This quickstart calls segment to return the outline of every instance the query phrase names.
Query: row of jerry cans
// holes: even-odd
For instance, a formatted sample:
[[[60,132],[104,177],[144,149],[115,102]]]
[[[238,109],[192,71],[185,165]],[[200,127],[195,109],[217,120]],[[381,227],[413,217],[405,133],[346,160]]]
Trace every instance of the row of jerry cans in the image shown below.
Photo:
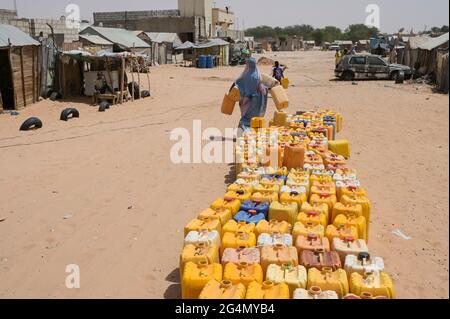
[[[217,263],[210,264],[206,261],[187,262],[182,277],[182,299],[219,299],[223,298],[252,299],[308,299],[309,292],[318,288],[330,299],[343,298],[349,294],[360,296],[364,294],[392,299],[396,297],[392,281],[385,272],[370,268],[362,273],[358,272],[351,272],[352,269],[340,269],[324,268],[320,270],[316,268],[307,269],[303,266],[289,263],[279,264],[270,264],[265,271],[259,263],[250,264],[243,262],[238,264],[232,263],[221,264]],[[228,282],[227,289],[213,289],[208,285],[212,281],[219,283]],[[242,286],[243,289],[235,289]],[[238,292],[237,295],[231,291]]]
[[[330,154],[321,149],[321,133],[317,132],[319,138],[311,135],[311,143],[318,143],[310,154],[312,160],[311,165],[306,171],[283,168],[257,167],[240,174],[241,181],[232,184],[224,198],[216,200],[210,209],[199,215],[197,220],[190,223],[185,229],[186,239],[180,262],[180,268],[183,280],[183,298],[264,298],[331,299],[335,297],[347,299],[395,298],[395,291],[389,277],[384,271],[384,263],[380,257],[370,257],[366,243],[369,234],[362,225],[369,223],[370,205],[365,192],[355,181],[344,162],[326,163],[334,173],[323,179],[318,178],[323,170],[318,157],[324,158]],[[199,269],[202,279],[196,290],[190,286],[192,269]],[[293,190],[301,181],[296,174],[308,176],[307,191],[297,192]],[[300,195],[301,200],[280,200],[282,194],[295,198]],[[287,273],[287,280],[279,280],[281,273]],[[208,277],[206,269],[210,269],[216,276]],[[188,296],[193,290],[198,296]],[[261,176],[269,171],[272,176]],[[251,219],[259,214],[261,219]],[[187,264],[191,265],[187,274]],[[239,291],[236,296],[232,291]]]
[[[342,268],[348,255],[356,256],[369,255],[369,248],[364,240],[356,240],[351,237],[347,237],[343,238],[335,237],[331,239],[331,244],[329,238],[323,238],[311,233],[304,235],[297,236],[294,242],[292,234],[286,233],[263,233],[258,236],[253,232],[247,232],[241,231],[235,232],[226,232],[221,239],[218,231],[192,231],[186,237],[181,259],[180,270],[183,271],[184,266],[187,261],[196,256],[195,260],[206,258],[209,260],[216,260],[216,256],[219,260],[227,261],[227,254],[233,253],[228,249],[234,249],[238,251],[243,248],[256,248],[261,250],[267,258],[262,258],[260,261],[263,268],[272,262],[268,256],[272,254],[277,255],[277,263],[290,262],[303,265],[307,268],[316,268],[321,269],[325,267],[329,267],[336,270]]]

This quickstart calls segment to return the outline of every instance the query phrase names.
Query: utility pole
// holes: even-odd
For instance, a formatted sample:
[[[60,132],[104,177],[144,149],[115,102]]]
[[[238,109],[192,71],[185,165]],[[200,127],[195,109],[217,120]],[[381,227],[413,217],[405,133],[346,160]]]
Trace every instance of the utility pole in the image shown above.
[[[14,0],[13,2],[14,6],[14,10],[15,10],[17,16],[20,16],[18,15],[17,4],[17,0]]]

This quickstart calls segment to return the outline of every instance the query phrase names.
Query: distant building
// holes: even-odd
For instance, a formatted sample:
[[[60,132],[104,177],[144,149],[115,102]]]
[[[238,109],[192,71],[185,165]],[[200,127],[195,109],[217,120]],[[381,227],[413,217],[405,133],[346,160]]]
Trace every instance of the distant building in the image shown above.
[[[59,48],[63,48],[64,44],[70,43],[78,41],[78,29],[67,27],[66,21],[64,17],[58,20],[52,19],[18,18],[16,10],[6,10],[0,9],[0,24],[5,24],[14,26],[35,39],[44,38],[51,38],[51,30],[48,24],[52,25],[56,43]]]
[[[280,43],[279,47],[280,51],[297,51],[301,49],[302,45],[302,43],[301,43],[303,39],[295,36],[291,37],[289,37],[284,41],[280,41]]]
[[[230,37],[233,39],[243,40],[244,32],[234,30],[230,27],[234,24],[234,14],[228,9],[224,9],[212,8],[212,0],[178,0],[178,9],[168,10],[136,11],[110,12],[94,12],[94,24],[97,26],[121,28],[129,30],[142,30],[145,32],[168,33],[174,33],[178,34],[182,42],[190,41],[196,43],[215,37]]]

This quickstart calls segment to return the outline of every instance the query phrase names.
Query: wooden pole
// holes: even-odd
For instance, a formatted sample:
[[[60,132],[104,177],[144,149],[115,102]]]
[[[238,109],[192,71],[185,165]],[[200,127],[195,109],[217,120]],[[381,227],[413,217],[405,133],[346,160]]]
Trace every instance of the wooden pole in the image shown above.
[[[35,85],[36,81],[35,77],[36,73],[35,68],[36,65],[35,60],[35,48],[36,47],[32,46],[32,81],[33,99],[33,103],[36,103],[37,98],[36,97],[36,90]]]
[[[21,47],[20,50],[20,55],[21,71],[22,89],[23,97],[23,101],[25,107],[27,105],[26,98],[26,93],[25,82],[24,71],[23,54],[23,47]]]
[[[140,67],[139,58],[135,58],[137,59],[136,63],[138,74],[138,79],[139,95],[140,95],[141,88],[140,73]]]
[[[148,83],[148,89],[150,93],[151,94],[152,94],[151,90],[150,77],[149,75],[150,71],[150,67],[148,67],[147,75]]]
[[[119,99],[119,103],[121,104],[123,103],[123,99],[124,91],[123,93],[124,83],[124,57],[122,57],[121,61],[120,78],[120,94],[121,92]]]
[[[132,97],[131,95],[132,102],[134,102],[134,92],[135,94],[134,85],[134,81],[135,83],[134,76],[134,71],[133,69],[134,59],[132,56],[130,64],[132,80],[131,93]]]

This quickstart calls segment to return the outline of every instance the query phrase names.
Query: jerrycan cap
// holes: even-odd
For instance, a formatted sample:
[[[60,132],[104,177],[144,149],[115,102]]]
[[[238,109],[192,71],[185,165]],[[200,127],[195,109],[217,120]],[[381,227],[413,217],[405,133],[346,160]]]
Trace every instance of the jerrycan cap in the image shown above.
[[[242,190],[238,190],[235,192],[239,195],[243,195],[246,193]]]
[[[310,241],[313,241],[318,239],[318,238],[317,234],[310,233],[307,235],[307,239]]]
[[[223,280],[220,284],[220,288],[224,289],[228,289],[232,287],[232,285],[231,281],[225,280]]]
[[[232,198],[227,196],[227,197],[224,198],[224,201],[227,202],[231,202],[235,199]]]
[[[359,253],[358,256],[358,260],[361,261],[367,260],[370,259],[370,254],[365,252],[361,252],[363,253]]]
[[[372,294],[368,292],[363,292],[361,295],[361,299],[374,299]]]
[[[255,210],[248,210],[248,213],[252,215],[256,215],[257,213],[257,211]]]
[[[310,217],[315,217],[319,215],[319,213],[314,211],[311,211],[307,213],[307,216]]]
[[[322,248],[318,248],[314,250],[314,253],[317,254],[321,254],[325,253],[325,250]]]
[[[288,263],[283,263],[281,267],[283,270],[291,270],[293,268],[293,264],[290,262],[286,262]]]
[[[328,273],[332,273],[333,271],[334,270],[330,267],[323,267],[322,269],[322,273],[326,274]]]
[[[278,243],[274,245],[274,249],[276,250],[280,250],[284,248],[285,246],[282,244]]]
[[[344,242],[349,243],[351,243],[355,241],[355,238],[352,236],[348,236],[344,237]]]
[[[312,295],[321,295],[322,293],[322,289],[320,287],[316,286],[312,286],[309,290],[309,293]]]
[[[264,281],[262,285],[263,289],[269,289],[273,287],[274,287],[275,283],[272,281]]]
[[[199,261],[197,265],[198,265],[198,268],[204,268],[208,267],[209,264],[207,260],[206,259],[204,260]]]
[[[238,268],[240,269],[244,269],[248,268],[249,264],[246,262],[241,262],[238,264]]]

